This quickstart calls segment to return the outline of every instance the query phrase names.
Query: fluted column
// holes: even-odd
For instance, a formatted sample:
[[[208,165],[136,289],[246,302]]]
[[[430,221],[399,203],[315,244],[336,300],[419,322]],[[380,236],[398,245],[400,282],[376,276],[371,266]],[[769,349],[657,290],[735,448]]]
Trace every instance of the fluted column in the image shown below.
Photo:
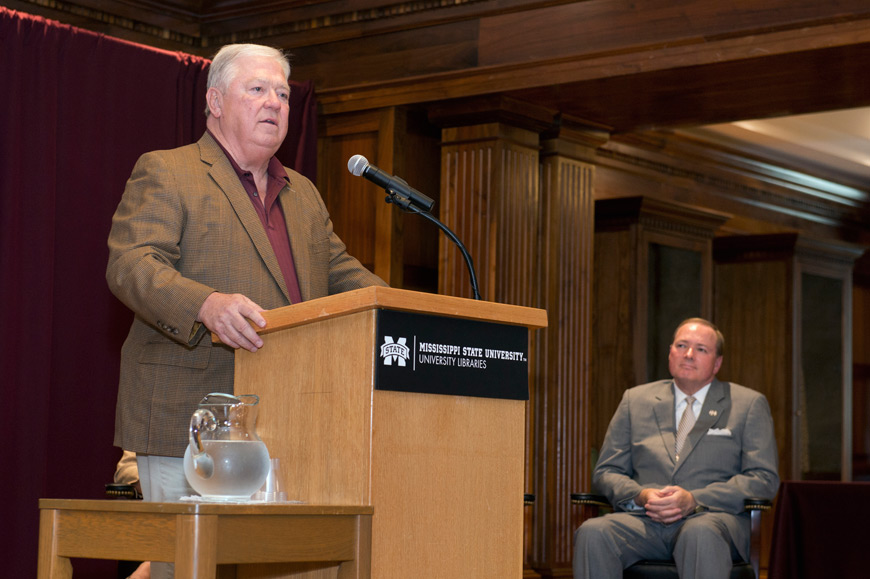
[[[539,262],[540,306],[548,311],[549,327],[539,333],[533,404],[536,409],[533,486],[537,499],[535,509],[531,564],[543,577],[570,577],[574,522],[569,497],[570,493],[588,490],[589,472],[588,448],[589,352],[591,321],[591,288],[594,228],[594,204],[593,195],[594,165],[583,160],[607,137],[599,132],[572,132],[562,129],[559,135],[542,141],[541,164],[541,258]]]
[[[589,447],[588,439],[589,357],[594,219],[592,152],[607,139],[606,133],[559,120],[559,125],[543,111],[511,101],[499,101],[497,114],[476,103],[439,113],[442,129],[441,219],[465,242],[474,259],[484,300],[545,308],[548,312],[549,328],[534,333],[530,345],[532,374],[526,427],[527,491],[536,497],[526,521],[524,577],[571,577],[573,522],[569,493],[588,489]],[[467,297],[472,295],[465,265],[459,252],[444,238],[440,244],[439,293]],[[478,124],[469,124],[470,113],[457,120],[450,113],[470,109],[483,120]]]
[[[544,116],[544,121],[513,117],[506,121],[501,116],[505,102],[497,102],[495,108],[486,110],[481,116],[491,121],[471,126],[461,121],[452,126],[454,109],[440,119],[446,128],[442,128],[442,165],[440,218],[464,241],[473,258],[482,299],[491,301],[535,307],[539,305],[538,284],[540,251],[539,240],[541,209],[539,187],[539,132],[552,118]],[[439,293],[467,297],[473,296],[466,266],[459,251],[443,236],[439,253]],[[531,399],[526,412],[525,436],[526,444],[526,492],[533,492],[535,419],[537,414]],[[524,538],[524,564],[526,577],[540,577],[529,567],[536,503],[526,507]],[[530,339],[530,367],[535,373],[538,331]],[[534,381],[530,378],[530,395],[533,399]],[[491,103],[474,103],[486,109]],[[460,106],[460,115],[470,108]]]
[[[535,282],[539,209],[538,166],[538,133],[496,122],[479,125],[448,128],[442,130],[441,220],[464,242],[473,259],[478,278],[480,293],[484,300],[527,306],[536,306]],[[439,293],[463,297],[472,297],[469,274],[461,254],[446,237],[442,237],[439,250]]]

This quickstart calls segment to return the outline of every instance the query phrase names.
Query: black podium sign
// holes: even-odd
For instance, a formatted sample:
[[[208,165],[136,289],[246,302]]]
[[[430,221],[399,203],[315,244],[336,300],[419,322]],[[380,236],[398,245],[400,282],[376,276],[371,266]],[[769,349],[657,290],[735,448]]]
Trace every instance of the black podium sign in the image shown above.
[[[528,400],[528,331],[526,327],[403,312],[394,310],[379,310],[377,314],[377,339],[375,388],[381,390],[522,400]]]

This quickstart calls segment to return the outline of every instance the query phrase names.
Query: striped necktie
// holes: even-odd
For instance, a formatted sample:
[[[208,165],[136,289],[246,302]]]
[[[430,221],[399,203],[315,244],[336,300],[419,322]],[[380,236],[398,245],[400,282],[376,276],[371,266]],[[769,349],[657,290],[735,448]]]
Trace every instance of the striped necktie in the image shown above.
[[[686,440],[688,434],[692,429],[696,421],[696,418],[692,409],[695,399],[693,396],[687,396],[686,400],[687,404],[685,409],[681,417],[676,436],[676,458],[679,462],[681,450]]]

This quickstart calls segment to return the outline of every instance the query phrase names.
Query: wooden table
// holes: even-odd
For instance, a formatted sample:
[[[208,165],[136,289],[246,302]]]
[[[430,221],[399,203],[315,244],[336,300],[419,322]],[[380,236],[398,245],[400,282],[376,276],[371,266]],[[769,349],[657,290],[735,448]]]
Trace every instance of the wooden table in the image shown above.
[[[214,579],[217,565],[292,562],[331,562],[337,565],[339,579],[369,579],[371,563],[371,507],[270,504],[158,503],[132,501],[40,499],[40,517],[38,579],[70,578],[73,574],[69,558],[85,558],[174,562],[176,579]]]

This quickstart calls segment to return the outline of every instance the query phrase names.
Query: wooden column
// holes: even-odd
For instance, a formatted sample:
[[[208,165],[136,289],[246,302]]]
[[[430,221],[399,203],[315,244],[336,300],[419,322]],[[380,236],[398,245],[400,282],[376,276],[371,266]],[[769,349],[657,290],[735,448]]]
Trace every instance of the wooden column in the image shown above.
[[[377,207],[375,218],[375,227],[376,241],[374,255],[374,271],[393,287],[403,287],[402,264],[403,244],[403,214],[390,204],[380,203]],[[394,174],[403,168],[404,155],[405,115],[391,107],[380,112],[379,119],[377,150],[377,160],[369,160],[388,174]],[[381,196],[379,190],[375,196]]]
[[[538,232],[540,215],[540,200],[538,184],[538,133],[499,122],[443,129],[441,197],[441,219],[463,241],[472,257],[477,274],[480,294],[483,300],[529,306],[537,305]],[[467,267],[459,249],[445,236],[441,236],[439,250],[439,293],[463,297],[474,297]],[[526,490],[530,493],[533,453],[530,448],[534,436],[536,413],[532,401],[526,408],[525,440],[526,450]],[[531,515],[524,520],[524,571],[528,569],[530,528],[540,501],[536,496]],[[531,338],[532,368],[537,367],[535,343],[537,335]]]
[[[466,245],[476,268],[481,296],[484,300],[530,306],[536,303],[535,284],[539,208],[538,167],[538,133],[497,121],[479,125],[445,128],[442,132],[442,190],[441,219]],[[439,293],[461,297],[472,297],[469,274],[461,254],[450,240],[442,235],[439,248]]]
[[[548,312],[550,327],[539,332],[537,361],[533,389],[533,405],[536,410],[531,488],[537,497],[529,553],[529,563],[540,575],[548,577],[570,577],[575,525],[568,496],[573,492],[588,488],[589,474],[588,447],[589,349],[591,322],[591,280],[593,263],[594,211],[593,192],[594,166],[586,161],[593,149],[605,141],[607,135],[597,131],[568,130],[563,127],[557,134],[546,136],[542,141],[541,164],[541,242],[539,266],[540,307]]]
[[[548,319],[558,327],[533,333],[531,346],[533,374],[526,417],[526,491],[536,496],[525,522],[524,577],[541,577],[569,571],[571,530],[568,495],[571,479],[582,476],[582,405],[578,380],[586,367],[583,343],[586,338],[589,293],[583,290],[584,265],[591,260],[591,227],[581,225],[591,217],[591,168],[579,162],[567,140],[555,138],[542,147],[540,135],[554,128],[553,112],[504,98],[465,101],[430,109],[430,119],[442,126],[441,218],[465,243],[474,259],[483,300],[548,308]],[[459,251],[443,237],[440,244],[439,293],[468,297],[472,296],[467,269]],[[567,246],[560,247],[565,239],[572,240]]]

